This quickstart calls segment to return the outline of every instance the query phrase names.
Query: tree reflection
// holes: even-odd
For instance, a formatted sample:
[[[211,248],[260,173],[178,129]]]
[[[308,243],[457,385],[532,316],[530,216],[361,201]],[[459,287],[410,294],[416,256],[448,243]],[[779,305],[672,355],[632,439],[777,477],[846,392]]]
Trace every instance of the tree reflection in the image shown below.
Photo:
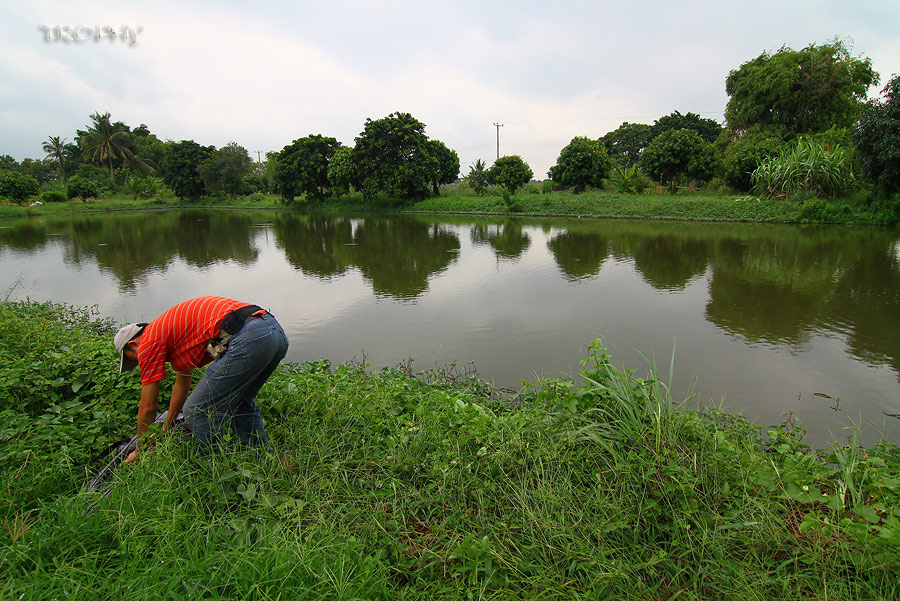
[[[5,247],[25,252],[33,251],[44,247],[50,239],[50,232],[45,222],[36,220],[10,220],[2,222],[0,229],[0,247]]]
[[[740,237],[730,235],[717,239],[707,314],[708,320],[729,332],[741,334],[749,340],[798,344],[810,333],[829,321],[829,307],[837,286],[859,255],[873,251],[862,247],[872,238],[865,231],[846,228],[807,228],[751,229],[743,228]]]
[[[352,225],[350,219],[330,217],[319,215],[300,215],[285,213],[280,213],[272,220],[276,246],[282,250],[291,265],[304,273],[326,279],[345,273],[353,263],[350,246],[353,242]]]
[[[251,216],[224,212],[168,211],[169,212],[94,216],[79,216],[72,218],[50,218],[37,222],[17,223],[14,228],[0,231],[0,242],[19,248],[36,249],[44,245],[52,238],[56,238],[63,247],[63,259],[66,264],[79,265],[86,261],[95,261],[101,271],[112,273],[117,279],[122,290],[130,290],[150,271],[164,268],[177,258],[197,267],[206,267],[223,261],[234,261],[247,266],[257,260],[258,251],[251,243]]]
[[[446,269],[458,256],[460,245],[459,240],[454,233],[447,231],[437,224],[426,224],[415,220],[398,218],[392,219],[368,218],[361,221],[355,231],[354,263],[371,283],[376,294],[387,295],[402,299],[411,299],[425,291],[429,277]]]
[[[658,235],[656,236],[641,236],[632,243],[632,252],[636,268],[650,285],[657,289],[675,290],[684,288],[693,278],[706,272],[709,261],[709,248],[705,241],[683,235]]]
[[[473,243],[489,245],[500,259],[514,260],[519,258],[529,247],[531,243],[531,239],[523,230],[521,223],[517,220],[508,220],[503,223],[479,224],[473,225],[470,232]]]
[[[587,278],[598,274],[602,265],[609,253],[610,242],[607,237],[598,233],[583,231],[576,231],[569,229],[555,236],[548,242],[548,246],[565,278],[570,281],[575,281]]]
[[[277,246],[283,250],[291,265],[305,273],[326,279],[345,273],[350,267],[356,267],[371,284],[375,293],[402,299],[415,298],[426,290],[429,277],[446,269],[458,255],[460,245],[457,236],[438,225],[402,217],[386,218],[369,217],[355,220],[342,217],[282,214],[275,217],[273,224]]]

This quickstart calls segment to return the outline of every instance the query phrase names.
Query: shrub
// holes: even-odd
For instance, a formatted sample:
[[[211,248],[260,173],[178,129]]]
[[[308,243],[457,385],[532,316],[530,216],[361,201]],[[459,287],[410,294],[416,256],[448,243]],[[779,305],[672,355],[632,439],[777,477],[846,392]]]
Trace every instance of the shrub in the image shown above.
[[[529,182],[533,175],[533,170],[517,155],[511,155],[498,158],[489,170],[491,181],[505,188],[507,195],[514,195],[517,189]]]
[[[64,190],[54,189],[49,190],[45,190],[41,195],[41,200],[46,203],[53,202],[62,202],[68,199]]]
[[[764,160],[753,173],[752,178],[754,189],[763,197],[783,199],[794,199],[801,194],[832,197],[850,190],[855,184],[850,155],[843,147],[836,145],[829,151],[821,143],[802,137],[793,149],[782,153],[776,158]]]
[[[70,177],[67,183],[67,199],[77,198],[84,200],[98,195],[98,187],[95,182],[79,175]]]
[[[10,199],[17,204],[21,204],[30,196],[37,194],[39,189],[39,183],[35,178],[17,171],[7,170],[0,170],[0,196]]]

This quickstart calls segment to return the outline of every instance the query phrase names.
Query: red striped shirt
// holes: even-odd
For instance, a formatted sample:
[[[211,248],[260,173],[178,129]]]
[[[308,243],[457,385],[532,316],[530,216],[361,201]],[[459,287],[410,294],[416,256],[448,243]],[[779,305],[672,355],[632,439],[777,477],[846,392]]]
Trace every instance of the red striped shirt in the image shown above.
[[[208,363],[213,360],[206,350],[209,340],[219,335],[218,323],[230,311],[251,304],[222,297],[205,296],[182,302],[170,308],[149,324],[142,333],[138,350],[138,358],[142,386],[162,380],[165,376],[165,363],[169,362],[176,372],[188,371]]]

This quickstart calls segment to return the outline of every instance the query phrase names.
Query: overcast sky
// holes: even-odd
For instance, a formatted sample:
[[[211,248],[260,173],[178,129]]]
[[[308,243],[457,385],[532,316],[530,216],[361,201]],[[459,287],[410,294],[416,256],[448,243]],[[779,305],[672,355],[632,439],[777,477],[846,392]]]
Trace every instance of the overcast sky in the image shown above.
[[[44,157],[41,145],[50,135],[71,139],[96,110],[134,127],[144,122],[160,139],[189,139],[218,148],[233,140],[255,154],[281,148],[299,136],[325,134],[351,146],[368,118],[377,119],[396,111],[408,112],[426,124],[426,134],[458,151],[463,174],[478,157],[490,163],[496,157],[496,122],[500,123],[500,153],[522,155],[540,180],[573,136],[598,137],[627,121],[648,123],[677,109],[722,121],[727,98],[723,86],[729,71],[764,52],[786,45],[797,48],[839,37],[850,40],[853,54],[871,58],[882,84],[900,69],[900,2],[893,0],[682,1],[444,1],[212,2],[3,2],[0,23],[0,152],[19,159]],[[131,29],[137,38],[59,40],[62,25],[87,38],[94,31]]]

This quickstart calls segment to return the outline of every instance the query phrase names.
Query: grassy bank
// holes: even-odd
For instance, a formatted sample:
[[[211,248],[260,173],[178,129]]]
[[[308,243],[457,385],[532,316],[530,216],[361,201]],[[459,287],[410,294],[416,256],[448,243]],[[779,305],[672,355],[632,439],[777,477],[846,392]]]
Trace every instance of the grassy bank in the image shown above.
[[[819,452],[804,448],[801,428],[789,423],[763,432],[731,414],[676,410],[662,383],[615,369],[599,344],[589,347],[581,387],[564,380],[538,382],[512,397],[500,398],[484,383],[438,370],[413,376],[400,369],[374,371],[366,365],[329,366],[327,362],[282,366],[260,395],[267,427],[278,453],[260,457],[240,452],[198,458],[189,442],[166,437],[138,463],[120,470],[114,491],[89,514],[79,490],[89,470],[81,464],[110,442],[132,433],[139,387],[134,375],[117,375],[110,324],[91,320],[90,312],[45,304],[0,303],[0,484],[5,492],[0,505],[0,599],[134,599],[193,598],[216,599],[449,599],[472,598],[513,599],[896,599],[900,591],[900,448],[889,444],[865,451],[852,442]]]
[[[447,191],[438,196],[409,204],[388,197],[366,202],[357,193],[320,202],[308,202],[299,197],[293,204],[285,205],[278,196],[257,194],[251,196],[232,198],[207,198],[191,203],[172,198],[164,199],[138,200],[120,197],[87,202],[73,201],[46,204],[32,207],[0,205],[0,217],[85,212],[191,207],[264,208],[288,208],[305,210],[417,212],[455,214],[478,214],[546,216],[568,216],[610,218],[791,223],[897,225],[900,221],[900,202],[869,204],[859,199],[809,199],[803,202],[792,202],[777,200],[761,200],[751,196],[688,192],[672,195],[649,194],[631,195],[595,191],[576,195],[566,192],[538,193],[538,187],[519,192],[508,204],[499,196],[491,195],[477,196],[457,191]]]

